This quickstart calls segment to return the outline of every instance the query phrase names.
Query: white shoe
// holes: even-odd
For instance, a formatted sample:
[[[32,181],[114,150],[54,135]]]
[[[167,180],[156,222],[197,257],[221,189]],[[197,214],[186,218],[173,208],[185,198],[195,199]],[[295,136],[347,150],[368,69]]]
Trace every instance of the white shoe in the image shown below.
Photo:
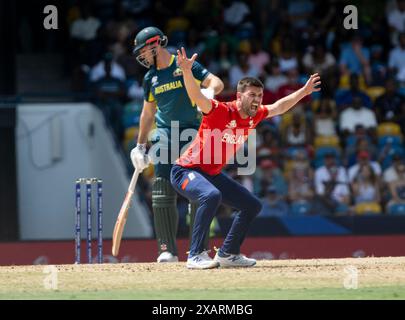
[[[186,266],[190,269],[208,269],[215,268],[219,267],[219,263],[211,258],[208,254],[211,251],[203,251],[203,252],[197,255],[188,258]]]
[[[173,254],[167,251],[165,251],[161,253],[157,259],[158,264],[159,263],[163,263],[178,262],[178,257],[173,255]]]
[[[219,266],[224,268],[231,267],[251,267],[255,265],[256,264],[256,260],[251,258],[247,258],[247,257],[241,254],[235,255],[230,254],[225,257],[220,257],[217,252],[214,258],[214,261],[216,261],[221,265]]]

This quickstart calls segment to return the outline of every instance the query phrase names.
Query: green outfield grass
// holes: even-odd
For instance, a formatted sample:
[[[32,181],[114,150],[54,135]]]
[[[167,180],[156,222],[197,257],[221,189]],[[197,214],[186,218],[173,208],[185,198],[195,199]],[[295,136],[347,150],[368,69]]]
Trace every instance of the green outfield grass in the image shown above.
[[[127,290],[76,292],[68,292],[60,291],[33,293],[24,292],[20,293],[11,292],[0,294],[0,299],[9,299],[72,300],[112,299],[133,300],[206,300],[214,299],[225,300],[285,300],[289,299],[298,300],[361,300],[387,299],[392,300],[405,299],[405,286],[390,286],[388,287],[381,287],[350,290],[342,288],[299,289],[260,289],[252,288],[228,290],[223,289],[189,290]]]

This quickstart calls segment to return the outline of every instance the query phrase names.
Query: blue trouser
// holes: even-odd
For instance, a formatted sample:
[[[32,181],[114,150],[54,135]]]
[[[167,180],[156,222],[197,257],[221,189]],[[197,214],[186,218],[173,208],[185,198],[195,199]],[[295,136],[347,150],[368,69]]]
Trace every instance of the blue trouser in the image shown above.
[[[161,177],[170,180],[170,174],[172,165],[175,161],[180,155],[182,149],[195,137],[190,137],[188,141],[183,141],[177,140],[173,142],[179,145],[178,150],[179,154],[175,154],[173,158],[171,152],[172,134],[170,128],[157,128],[152,137],[151,141],[154,146],[158,147],[157,156],[159,156],[163,149],[168,156],[168,163],[163,163],[159,162],[154,164],[154,169],[155,177]],[[189,128],[178,128],[180,136],[185,129],[193,129],[198,130],[198,127],[191,127]]]
[[[198,202],[198,208],[196,214],[189,255],[192,256],[200,253],[204,250],[203,243],[205,235],[209,232],[209,228],[212,221],[220,204],[223,203],[239,211],[234,220],[221,248],[221,252],[229,254],[239,254],[241,245],[247,233],[249,226],[258,213],[261,211],[262,205],[259,199],[249,192],[248,190],[225,174],[221,173],[215,176],[211,176],[199,170],[185,168],[178,165],[174,165],[171,171],[171,182],[175,190],[183,196],[193,202]]]

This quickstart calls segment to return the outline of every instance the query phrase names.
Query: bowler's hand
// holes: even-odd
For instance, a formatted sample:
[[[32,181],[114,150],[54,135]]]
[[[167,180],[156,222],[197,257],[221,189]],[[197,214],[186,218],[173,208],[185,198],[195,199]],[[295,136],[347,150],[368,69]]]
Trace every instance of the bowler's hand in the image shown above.
[[[197,57],[197,53],[194,53],[192,57],[191,58],[187,58],[187,57],[184,47],[182,47],[181,50],[177,50],[177,62],[179,67],[182,71],[186,71],[191,70],[193,64]]]
[[[314,73],[316,74],[312,74],[308,80],[303,88],[304,92],[306,95],[310,95],[311,93],[320,91],[321,89],[322,88],[316,86],[319,86],[321,84],[320,77],[318,73]]]

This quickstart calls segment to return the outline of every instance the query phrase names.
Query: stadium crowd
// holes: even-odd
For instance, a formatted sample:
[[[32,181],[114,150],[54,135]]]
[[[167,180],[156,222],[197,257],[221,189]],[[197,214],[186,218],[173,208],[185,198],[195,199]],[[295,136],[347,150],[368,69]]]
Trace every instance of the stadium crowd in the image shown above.
[[[289,113],[266,121],[257,129],[257,171],[251,176],[237,176],[235,166],[228,167],[228,172],[250,190],[262,198],[264,206],[260,216],[372,214],[405,214],[405,151],[403,141],[405,130],[405,0],[391,0],[374,2],[350,0],[350,4],[358,8],[359,26],[357,30],[345,29],[343,9],[348,2],[339,0],[286,0],[264,1],[190,0],[158,1],[112,0],[71,1],[67,17],[70,30],[69,59],[73,88],[76,92],[91,92],[96,103],[104,112],[127,155],[135,144],[143,98],[142,79],[146,70],[139,65],[132,53],[134,35],[143,28],[150,25],[158,26],[169,38],[169,51],[184,46],[189,53],[198,53],[200,62],[224,81],[226,87],[217,99],[223,101],[233,100],[237,81],[244,76],[260,77],[265,86],[263,104],[269,104],[301,87],[309,74],[319,72],[322,77],[322,91],[303,101]],[[150,203],[151,192],[148,178],[153,176],[152,167],[143,175],[144,198]],[[179,201],[180,213],[185,220],[186,203]],[[230,214],[229,208],[222,208],[221,214]]]

